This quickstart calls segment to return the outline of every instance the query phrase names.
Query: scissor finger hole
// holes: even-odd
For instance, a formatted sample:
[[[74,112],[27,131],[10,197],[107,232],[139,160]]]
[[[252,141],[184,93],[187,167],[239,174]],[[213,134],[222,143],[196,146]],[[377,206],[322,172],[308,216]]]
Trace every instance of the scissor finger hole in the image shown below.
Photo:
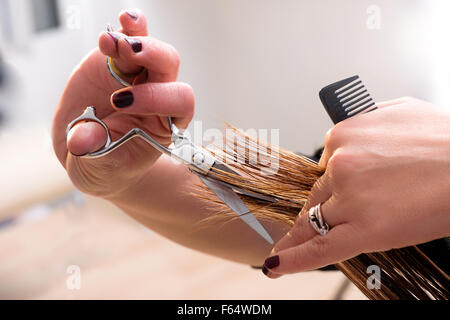
[[[99,119],[96,117],[95,112],[95,108],[93,107],[88,107],[82,115],[70,123],[67,128],[66,133],[66,139],[71,129],[73,129],[77,124],[81,123],[94,122],[102,126],[106,132],[107,140],[104,146],[103,145],[103,149],[108,148],[111,144],[111,138],[109,130],[105,123],[104,123]]]

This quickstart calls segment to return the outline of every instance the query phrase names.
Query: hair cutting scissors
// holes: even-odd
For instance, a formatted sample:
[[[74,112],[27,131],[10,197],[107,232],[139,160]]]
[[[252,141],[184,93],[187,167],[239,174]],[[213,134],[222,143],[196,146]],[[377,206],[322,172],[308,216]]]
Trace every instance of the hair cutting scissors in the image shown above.
[[[139,128],[132,129],[117,141],[112,142],[109,130],[105,123],[96,117],[95,111],[95,107],[87,107],[83,114],[71,122],[68,126],[66,132],[66,137],[71,129],[78,123],[82,121],[94,121],[101,125],[105,130],[107,135],[107,139],[106,143],[102,149],[98,151],[84,155],[83,158],[98,158],[106,155],[118,148],[125,143],[130,140],[137,137],[142,139],[152,146],[158,151],[175,159],[186,165],[193,173],[197,175],[210,190],[246,223],[270,244],[274,243],[271,237],[262,225],[255,217],[237,194],[241,194],[262,200],[272,202],[277,202],[276,198],[247,191],[222,181],[216,180],[210,173],[214,170],[222,171],[230,174],[239,175],[239,174],[223,163],[204,148],[194,144],[184,130],[177,128],[170,117],[168,117],[169,127],[171,131],[171,136],[172,144],[169,148],[162,145],[143,130]],[[124,86],[133,86],[121,78],[116,69],[111,58],[107,57],[107,68],[110,73],[118,82]],[[106,30],[113,31],[112,27],[108,25]]]
[[[215,157],[205,149],[194,144],[183,130],[178,129],[173,123],[170,117],[168,119],[172,134],[172,144],[169,148],[164,146],[159,143],[142,129],[136,128],[132,129],[117,141],[112,142],[109,130],[105,123],[96,117],[95,111],[95,107],[87,107],[83,114],[71,122],[68,126],[66,132],[66,136],[73,127],[78,123],[82,121],[91,121],[96,122],[104,128],[107,134],[107,142],[101,150],[81,156],[84,158],[98,158],[107,155],[128,141],[136,137],[141,138],[163,154],[167,155],[183,163],[204,182],[206,186],[247,224],[269,243],[274,244],[272,238],[243,202],[237,193],[242,194],[262,200],[272,202],[277,202],[275,198],[247,191],[218,180],[210,176],[211,169],[214,169],[232,174],[240,175]]]

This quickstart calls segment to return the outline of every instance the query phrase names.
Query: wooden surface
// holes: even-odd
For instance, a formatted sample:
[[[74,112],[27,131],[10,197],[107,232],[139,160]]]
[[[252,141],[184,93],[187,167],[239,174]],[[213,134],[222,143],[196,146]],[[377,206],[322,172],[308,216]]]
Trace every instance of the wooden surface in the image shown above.
[[[98,199],[88,198],[82,206],[70,202],[44,213],[46,208],[41,206],[33,209],[42,213],[32,215],[35,219],[23,219],[13,225],[0,229],[0,299],[38,299],[332,299],[345,278],[338,272],[310,272],[289,276],[276,280],[267,279],[259,270],[206,255],[175,244],[144,228],[107,202]],[[67,268],[72,265],[79,266],[81,271],[81,289],[69,290],[66,284],[68,277]],[[352,286],[344,295],[347,300],[364,298],[358,290]]]

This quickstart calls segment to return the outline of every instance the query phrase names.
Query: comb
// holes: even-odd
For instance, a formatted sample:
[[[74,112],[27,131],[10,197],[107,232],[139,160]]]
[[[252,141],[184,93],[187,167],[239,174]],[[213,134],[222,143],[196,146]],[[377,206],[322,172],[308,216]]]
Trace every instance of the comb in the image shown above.
[[[377,107],[359,77],[358,75],[336,82],[327,86],[320,91],[319,94],[321,101],[330,117],[335,124],[353,116],[373,111],[377,109]]]

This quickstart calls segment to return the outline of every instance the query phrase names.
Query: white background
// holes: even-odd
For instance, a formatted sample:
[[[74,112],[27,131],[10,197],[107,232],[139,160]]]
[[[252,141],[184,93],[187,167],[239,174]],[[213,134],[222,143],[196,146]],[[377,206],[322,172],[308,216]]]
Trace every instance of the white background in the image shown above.
[[[204,129],[211,127],[221,127],[221,119],[244,129],[255,128],[280,128],[280,144],[284,147],[307,153],[321,145],[325,133],[331,124],[318,99],[318,91],[327,84],[358,73],[377,101],[408,95],[442,103],[442,86],[447,92],[449,68],[445,58],[448,30],[438,23],[446,20],[445,9],[450,6],[444,1],[414,1],[410,0],[384,1],[309,1],[287,0],[280,1],[258,0],[237,1],[181,0],[122,1],[118,0],[75,1],[59,0],[62,26],[60,30],[31,35],[24,31],[29,23],[26,0],[12,1],[16,40],[2,39],[0,45],[15,80],[12,86],[1,92],[2,107],[12,121],[9,125],[26,127],[28,123],[41,122],[48,126],[62,90],[72,69],[90,49],[96,46],[98,33],[110,22],[117,27],[117,13],[123,8],[138,7],[144,10],[149,21],[151,35],[175,45],[182,57],[180,81],[188,82],[195,90],[197,102],[196,120],[202,120]],[[381,9],[381,30],[369,30],[366,25],[369,15],[366,8],[375,4]],[[74,7],[80,12],[80,29],[68,29]]]

